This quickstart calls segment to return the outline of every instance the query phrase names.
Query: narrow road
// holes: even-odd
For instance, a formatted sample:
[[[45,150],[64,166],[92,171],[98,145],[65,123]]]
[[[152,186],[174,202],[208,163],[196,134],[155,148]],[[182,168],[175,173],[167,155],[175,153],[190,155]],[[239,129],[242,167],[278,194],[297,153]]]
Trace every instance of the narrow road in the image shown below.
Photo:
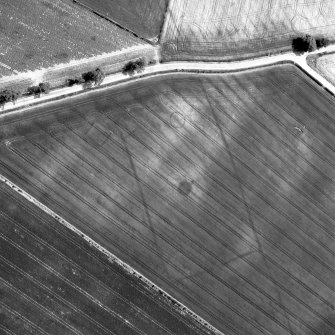
[[[105,79],[104,85],[109,85],[98,89],[105,90],[110,89],[110,85],[124,85],[135,80],[144,80],[159,75],[169,74],[182,71],[208,71],[212,73],[238,71],[273,65],[283,62],[291,62],[297,65],[335,95],[335,87],[325,79],[308,66],[306,61],[307,55],[298,56],[292,53],[235,62],[176,62],[159,64],[146,68],[144,72],[138,75],[131,77],[127,77],[122,74],[118,74],[109,76]],[[93,246],[102,252],[129,272],[141,278],[150,286],[164,293],[165,296],[172,300],[177,301],[160,288],[156,286],[150,281],[93,240],[43,204],[9,180],[4,176],[0,174],[0,182],[7,184],[11,188],[29,201],[33,203],[46,213],[71,230],[82,237]],[[33,108],[38,104],[51,102],[56,98],[63,98],[70,94],[91,94],[93,91],[83,91],[80,86],[77,87],[65,88],[52,91],[49,95],[41,97],[40,99],[26,98],[20,99],[15,106],[8,104],[5,107],[5,111],[0,116],[16,113],[20,113],[25,111],[27,106],[32,105],[27,108]],[[207,322],[178,302],[179,306],[202,323]],[[318,53],[335,51],[335,45],[313,53]],[[218,334],[223,334],[212,326],[211,330]],[[14,109],[20,107],[22,108],[17,110]]]
[[[182,72],[182,71],[195,72],[200,72],[204,71],[208,73],[231,72],[251,69],[288,62],[296,64],[324,87],[335,95],[335,86],[307,65],[307,55],[335,52],[335,44],[311,53],[301,55],[297,55],[292,52],[272,56],[268,56],[234,62],[195,62],[191,61],[162,63],[147,67],[142,73],[130,77],[126,76],[121,73],[109,75],[104,79],[103,86],[97,89],[109,89],[111,85],[124,85],[131,81],[138,80],[148,79],[154,76]],[[31,108],[38,104],[50,102],[56,99],[65,98],[70,95],[77,94],[89,94],[93,91],[84,91],[81,86],[75,86],[52,90],[49,94],[36,99],[33,97],[27,97],[19,99],[15,105],[8,103],[5,106],[3,112],[0,117],[9,113],[13,113],[22,112],[24,107]]]

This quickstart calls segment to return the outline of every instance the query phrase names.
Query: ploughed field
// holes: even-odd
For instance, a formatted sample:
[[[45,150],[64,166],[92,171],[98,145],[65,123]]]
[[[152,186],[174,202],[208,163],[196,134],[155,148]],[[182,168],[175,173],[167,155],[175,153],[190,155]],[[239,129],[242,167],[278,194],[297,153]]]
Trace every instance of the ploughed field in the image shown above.
[[[220,75],[179,74],[139,81],[120,88],[91,93],[84,97],[76,97],[45,107],[3,118],[0,127],[1,141],[0,172],[158,285],[225,334],[333,334],[335,330],[334,306],[335,300],[335,244],[334,240],[335,186],[335,101],[293,65],[279,65],[260,70]]]
[[[182,334],[207,334],[197,323],[179,313],[156,292],[149,289],[138,279],[125,272],[119,265],[110,262],[108,258],[77,235],[42,211],[8,186],[1,182],[0,190],[0,334],[87,334],[91,335],[118,334]]]
[[[168,0],[142,0],[138,1],[128,0],[77,0],[75,1],[86,6],[98,13],[116,22],[122,26],[132,31],[142,37],[152,40],[156,40],[160,32],[163,22]]]
[[[124,30],[78,5],[74,4],[72,0],[57,0],[53,1],[43,0],[31,0],[27,1],[17,0],[2,0],[0,4],[1,19],[0,28],[1,51],[0,58],[0,76],[10,75],[10,69],[20,72],[50,67],[57,64],[68,63],[69,61],[113,52],[136,45],[145,43]]]
[[[195,1],[191,0],[172,0],[167,12],[165,26],[161,41],[163,60],[192,60],[196,59],[209,60],[222,59],[231,60],[290,50],[292,38],[304,34],[322,35],[333,39],[335,28],[335,8],[333,0],[300,1],[296,0],[202,0]]]

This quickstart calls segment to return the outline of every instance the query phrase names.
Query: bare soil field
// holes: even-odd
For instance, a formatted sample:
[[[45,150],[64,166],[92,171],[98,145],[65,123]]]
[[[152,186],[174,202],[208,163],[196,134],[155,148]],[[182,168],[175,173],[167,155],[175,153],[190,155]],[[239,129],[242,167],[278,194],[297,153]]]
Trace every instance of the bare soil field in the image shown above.
[[[335,53],[331,53],[329,54],[323,54],[311,55],[307,57],[307,61],[309,66],[311,67],[330,82],[334,85],[335,85]]]
[[[108,53],[139,44],[143,44],[144,42],[108,21],[77,5],[70,0],[56,0],[51,2],[47,0],[32,0],[28,1],[16,0],[2,0],[0,6],[0,43],[1,47],[0,54],[0,76],[8,75],[8,67],[12,69],[12,73],[45,68],[58,64],[67,63],[71,60]]]
[[[168,0],[142,0],[138,1],[130,0],[77,0],[75,1],[90,8],[94,11],[116,22],[122,26],[134,32],[138,35],[144,38],[156,41],[162,27]]]
[[[225,334],[329,335],[334,333],[335,273],[334,193],[335,187],[335,104],[333,99],[293,65],[280,65],[260,70],[221,75],[178,74],[140,81],[106,91],[93,93],[84,98],[76,97],[14,117],[9,115],[2,118],[0,128],[0,172],[151,280]]]
[[[107,257],[91,246],[80,237],[53,219],[8,186],[1,182],[0,190],[0,334],[84,334],[93,335],[116,334],[163,335],[208,334],[192,320],[178,312],[155,292],[147,287],[138,279],[128,274],[118,265],[109,261]]]
[[[195,59],[208,60],[233,60],[237,58],[246,58],[290,50],[292,37],[305,33],[326,36],[334,40],[335,24],[335,8],[333,0],[302,1],[298,0],[234,0],[171,0],[164,27],[161,41],[163,57],[166,61],[173,60],[191,60]]]

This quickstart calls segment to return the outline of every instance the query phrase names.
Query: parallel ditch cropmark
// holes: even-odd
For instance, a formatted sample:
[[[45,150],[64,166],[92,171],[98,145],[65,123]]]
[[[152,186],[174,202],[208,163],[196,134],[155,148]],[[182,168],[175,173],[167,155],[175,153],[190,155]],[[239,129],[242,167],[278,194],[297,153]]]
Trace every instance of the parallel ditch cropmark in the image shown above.
[[[256,253],[256,251],[254,250],[252,250],[245,253],[233,257],[225,262],[222,267],[223,268],[233,263],[235,263],[239,261],[252,254]],[[189,279],[192,278],[199,277],[206,272],[204,270],[200,270],[195,272],[193,271],[188,275],[183,276],[178,278],[178,277],[173,280],[176,282],[181,282]],[[244,285],[247,283],[245,282],[243,285]]]
[[[134,126],[131,130],[130,128],[129,133],[127,133],[123,134],[121,130],[117,125],[115,128],[110,128],[108,134],[105,135],[105,138],[100,145],[100,147],[102,147],[106,144],[105,143],[109,141],[112,136],[114,136],[125,139],[133,135],[136,131],[136,127]],[[112,110],[110,109],[104,109],[100,112],[104,115],[105,115],[112,112]],[[91,125],[93,129],[95,125],[99,125],[99,122],[95,122]]]
[[[133,159],[128,145],[126,140],[121,131],[120,136],[121,138],[128,156],[132,172],[137,184],[141,200],[146,218],[146,220],[150,227],[153,233],[152,236],[154,245],[157,252],[160,256],[162,260],[164,259],[163,254],[164,256],[164,253],[157,237],[156,229],[153,222],[151,217],[151,213],[148,206],[143,188],[142,187],[141,180],[137,172],[137,169],[135,163]],[[163,269],[166,275],[169,276],[169,271],[164,261],[163,265],[164,265]]]
[[[207,91],[203,82],[202,84],[204,93],[209,104],[210,109],[221,134],[222,143],[227,150],[229,154],[230,158],[237,180],[239,180],[241,196],[245,205],[248,220],[251,228],[254,234],[254,237],[258,246],[258,251],[264,260],[264,263],[267,264],[268,262],[266,258],[262,243],[257,232],[256,228],[248,202],[247,202],[244,190],[234,158],[231,151],[230,147],[222,129],[219,120]],[[278,288],[274,286],[276,290],[277,298],[277,303],[283,311],[283,314],[286,320],[288,332],[292,335],[294,334],[288,314],[285,306],[283,301],[281,292]],[[272,280],[274,282],[275,274],[270,270],[268,274]],[[270,305],[275,312],[275,308],[271,302]]]

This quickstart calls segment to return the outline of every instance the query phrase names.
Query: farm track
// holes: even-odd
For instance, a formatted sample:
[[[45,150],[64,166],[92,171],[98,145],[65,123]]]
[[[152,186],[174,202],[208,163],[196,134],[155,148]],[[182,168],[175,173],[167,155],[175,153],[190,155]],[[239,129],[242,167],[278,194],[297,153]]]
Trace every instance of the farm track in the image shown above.
[[[117,250],[121,250],[124,255],[128,254],[128,250],[126,249],[124,249],[122,245],[116,244],[116,248]],[[146,266],[145,262],[144,264],[140,259],[137,259],[137,262],[140,264],[142,264],[142,266]],[[98,236],[100,235],[100,238],[104,238],[106,235],[103,234],[98,234]],[[181,319],[180,316],[179,318],[177,313],[176,317]],[[65,212],[68,210],[64,208],[64,212]],[[32,184],[32,187],[34,187],[36,186]],[[94,234],[96,231],[93,230]],[[170,313],[173,311],[169,311]],[[168,309],[167,307],[164,308]],[[36,182],[38,182],[37,179]],[[196,303],[196,301],[193,302]],[[185,322],[185,320],[182,321]],[[108,235],[108,232],[107,233]],[[170,327],[170,324],[169,325]],[[198,331],[197,332],[198,334]]]
[[[150,79],[159,75],[167,75],[171,73],[185,72],[194,73],[222,73],[264,68],[275,65],[284,64],[295,64],[328,92],[335,97],[335,87],[324,78],[307,65],[306,59],[306,55],[297,56],[292,53],[288,53],[269,57],[262,57],[240,61],[232,62],[170,62],[147,67],[143,73],[137,74],[130,78],[126,78],[121,74],[116,74],[108,75],[104,81],[104,85],[100,89],[104,90],[108,89],[112,85],[123,85],[130,79],[137,81],[143,79]],[[4,113],[0,113],[0,117],[6,114],[19,112],[27,106],[31,106],[30,109],[35,107],[34,105],[46,103],[51,103],[61,98],[70,97],[74,95],[79,95],[88,94],[92,92],[86,92],[79,87],[65,88],[52,90],[50,94],[42,97],[37,100],[31,98],[22,98],[14,105],[10,105],[6,104]],[[148,45],[142,46],[137,46],[124,51],[127,57],[135,57],[136,52],[139,53],[144,52],[146,57],[157,60],[159,57],[157,48]],[[38,76],[45,76],[44,80],[51,81],[60,86],[66,77],[65,66],[59,68],[58,78],[54,78],[53,70],[49,71],[38,71],[32,74],[33,77]],[[109,64],[105,56],[96,58],[102,62],[102,68],[108,73],[120,70],[120,62]],[[24,85],[25,80],[31,81],[31,78],[28,79],[23,77],[19,83],[9,77],[6,85],[10,87],[17,85]],[[76,64],[71,70],[75,75],[81,66]],[[321,48],[310,55],[315,56],[326,51]],[[326,48],[327,53],[335,50],[335,46],[333,45]],[[123,52],[117,52],[113,57],[120,57]],[[85,59],[86,66],[94,59],[92,59],[87,63]]]
[[[148,249],[157,254],[157,256],[164,260],[165,263],[170,265],[171,268],[177,269],[179,273],[184,274],[182,275],[187,276],[187,273],[182,270],[181,268],[177,268],[173,263],[169,262],[169,258],[160,254],[154,249],[152,247],[149,240],[143,235],[138,234],[130,233],[130,230],[126,230],[116,223],[119,221],[126,223],[118,217],[112,218],[111,216],[107,216],[96,207],[92,205],[86,201],[76,193],[72,190],[60,180],[55,182],[63,185],[63,187],[69,191],[73,196],[79,199],[93,210],[104,217],[110,222],[114,222],[115,226],[118,226],[118,228],[125,231],[131,238],[136,240],[140,242],[144,246]],[[195,284],[206,291],[210,295],[215,299],[219,299],[223,304],[225,302],[217,297],[198,282],[194,280],[192,280]],[[172,246],[186,257],[187,257],[177,245],[174,245],[162,235],[156,234],[161,238],[167,243]],[[122,209],[136,220],[140,221],[142,225],[146,225],[146,223],[135,216],[124,207]],[[35,165],[35,167],[39,169],[43,173],[50,176],[48,172],[42,170],[31,160],[24,158],[31,164]],[[212,274],[213,277],[220,281],[220,278],[214,274],[208,269],[202,267],[202,270]],[[237,310],[233,311],[242,317],[244,317],[242,313]],[[107,194],[102,194],[106,197],[113,202],[113,199],[109,198]],[[239,292],[232,287],[231,287],[235,293],[239,295]],[[24,157],[23,153],[18,154],[22,157]],[[229,305],[226,304],[226,307],[230,309]],[[267,313],[264,309],[263,312]],[[142,242],[146,240],[146,243]],[[254,303],[251,300],[250,303]]]
[[[12,221],[12,223],[19,227],[23,231],[31,236],[39,242],[47,246],[68,262],[77,269],[85,273],[85,276],[99,282],[103,289],[107,290],[119,298],[126,303],[132,308],[137,309],[145,318],[151,318],[146,313],[135,306],[131,301],[124,299],[122,295],[113,290],[109,287],[103,282],[94,277],[86,270],[82,267],[79,267],[78,263],[71,262],[71,259],[62,254],[55,248],[27,230],[27,229],[17,223]],[[67,234],[65,234],[58,229],[57,230],[57,226],[54,227],[48,226],[56,232],[61,236],[63,240],[70,240],[73,245],[78,248],[89,257],[94,259],[95,264],[100,263],[101,265],[105,265],[100,258],[88,253],[87,249],[83,248],[78,242],[77,240]],[[130,283],[130,285],[133,289],[133,295],[136,295],[136,290],[142,292],[140,293],[144,295],[150,300],[154,299],[144,290]],[[116,272],[113,268],[113,276],[118,276],[119,280],[127,281],[127,279],[121,271]],[[178,313],[174,313],[176,318],[185,322]],[[161,305],[159,300],[156,300],[156,303],[160,304],[161,308],[166,308],[163,303]],[[25,210],[30,211],[29,207],[25,207],[21,202],[19,206],[23,206]],[[33,215],[38,218],[41,219],[34,211]],[[11,197],[10,193],[5,191],[8,196]],[[156,323],[152,318],[151,321],[154,323]],[[3,211],[0,215],[4,215]],[[174,311],[169,311],[171,314]],[[10,219],[7,215],[6,218]],[[153,304],[153,301],[150,302]]]
[[[115,227],[162,260],[168,274],[177,273],[211,297],[232,313],[265,335],[268,331],[250,318],[253,308],[279,328],[288,333],[300,326],[312,333],[322,334],[310,324],[317,321],[333,329],[335,322],[320,310],[321,305],[333,308],[329,297],[334,295],[334,288],[328,279],[334,268],[326,259],[334,254],[331,208],[333,200],[329,192],[320,186],[319,177],[332,183],[334,179],[328,171],[334,166],[331,156],[325,157],[317,148],[325,147],[332,152],[330,133],[330,120],[318,123],[330,134],[315,133],[312,128],[308,140],[287,127],[288,120],[296,122],[300,118],[287,108],[286,101],[275,95],[272,102],[276,109],[285,111],[283,120],[266,110],[261,103],[262,92],[256,84],[250,92],[244,89],[244,98],[238,103],[225,94],[231,89],[223,83],[206,80],[203,85],[215,88],[208,91],[207,104],[199,108],[196,101],[177,93],[177,87],[170,88],[194,114],[195,120],[185,118],[184,128],[173,129],[174,141],[170,141],[165,135],[170,126],[168,117],[157,110],[162,102],[144,101],[138,92],[134,96],[141,111],[132,103],[128,109],[118,98],[103,98],[98,104],[110,107],[87,113],[73,109],[76,121],[70,116],[59,118],[50,129],[39,124],[40,132],[35,135],[12,141],[8,147],[42,175],[53,181],[48,192],[40,182],[34,194],[53,193],[57,198],[45,200],[73,222],[78,222],[65,203],[68,195],[55,192],[59,187],[107,221],[113,222]],[[181,267],[169,260],[177,252],[189,264],[196,266],[193,271],[205,272],[241,300],[249,303],[248,312],[244,315],[204,286],[202,281],[192,277]],[[113,250],[121,246],[127,260],[140,267],[163,287],[171,287],[179,299],[181,295],[189,301],[188,305],[197,303],[188,292],[181,293],[186,285],[166,278],[129,252],[115,240]],[[308,165],[314,177],[308,190],[285,171],[275,168],[277,161],[285,163],[286,151],[306,165],[287,163],[301,181],[310,181],[302,167]],[[237,259],[239,263],[230,263],[218,256],[218,252],[201,243],[198,235],[194,235],[191,226],[195,226]],[[173,175],[186,179],[191,179],[184,167],[190,165],[197,176],[193,181],[194,193],[187,197],[180,197]],[[76,189],[77,182],[109,202],[106,209],[85,200],[87,190],[81,196]],[[220,310],[214,306],[198,306],[206,319],[219,321],[217,314]],[[101,227],[99,231],[86,222],[90,235],[106,240],[111,228]],[[234,202],[247,206],[257,224],[252,228]],[[203,263],[208,257],[227,270],[227,279]],[[229,140],[230,152],[225,149],[212,131],[217,125]],[[242,282],[257,295],[256,301],[247,290],[240,290],[229,281],[229,275]],[[267,175],[256,171],[254,166],[260,167],[286,185],[282,190],[268,179]],[[265,249],[264,257],[272,269],[267,270],[257,257],[259,250],[255,237]],[[293,104],[295,100],[268,78],[266,84],[281,94]],[[169,95],[162,100],[171,113],[181,112]],[[277,217],[274,221],[256,205],[250,205],[250,198],[255,204],[261,201]],[[220,234],[197,219],[196,215],[207,217],[220,230]],[[168,218],[168,211],[156,206],[152,201],[153,197],[176,211]],[[263,287],[253,278],[249,278],[243,270],[244,264],[258,275]],[[202,165],[201,159],[211,166],[216,166],[226,176],[218,178],[215,172]],[[149,222],[148,215],[160,221],[166,231],[161,232]],[[282,283],[283,275],[300,289],[295,292]],[[144,190],[142,194],[121,182],[125,178]],[[233,333],[240,333],[231,322],[232,317],[228,316],[225,328]],[[119,194],[117,200],[101,186],[105,182]],[[145,157],[154,157],[165,165],[161,171]],[[306,278],[293,272],[294,264],[314,278]],[[127,126],[114,117],[116,110],[120,110],[127,121]],[[239,177],[234,173],[234,169],[228,164],[229,156],[238,164]],[[210,104],[219,116],[217,120],[204,111]],[[316,305],[310,304],[300,290],[320,301]],[[2,161],[4,170],[13,169],[13,176],[17,173],[12,163]],[[91,171],[100,176],[101,182],[95,183],[87,175]],[[102,162],[112,162],[122,174],[105,167]],[[324,162],[322,168],[311,162],[311,155]],[[266,298],[272,310],[266,311],[259,302]],[[240,111],[237,118],[226,111],[228,106]],[[276,150],[269,145],[274,141],[287,151]],[[298,213],[305,220],[293,220],[290,211]],[[35,187],[33,178],[25,178],[28,188]],[[44,157],[45,168],[37,166],[38,157]],[[288,196],[283,190],[289,187],[297,196]],[[251,137],[258,148],[248,145],[245,140]],[[267,287],[271,283],[279,293],[279,297]],[[162,192],[151,182],[155,180],[166,191]],[[187,251],[179,245],[183,239],[187,240]],[[236,187],[237,184],[246,192],[244,199]],[[256,108],[251,115],[246,106],[251,104]],[[70,154],[66,162],[61,158],[65,151]],[[321,228],[323,237],[315,235],[314,231]],[[317,94],[321,91],[306,81]],[[220,106],[220,90],[223,96],[224,105]],[[134,230],[132,221],[143,228]],[[242,115],[248,116],[251,123],[242,120]],[[139,213],[146,210],[148,214],[146,219]],[[270,235],[271,229],[276,229],[275,238]],[[144,122],[143,115],[148,115],[150,122]],[[74,168],[77,161],[82,162],[80,168]],[[311,105],[312,111],[319,107],[316,103]],[[258,135],[255,126],[264,129]],[[269,190],[271,196],[264,197],[265,190]],[[238,249],[233,246],[238,240],[241,244]],[[203,255],[198,261],[194,256],[199,253]],[[318,283],[324,286],[322,290],[316,289]],[[246,157],[250,157],[252,163],[246,164]],[[305,147],[309,154],[300,154]],[[207,188],[207,181],[216,187]],[[147,153],[142,158],[137,152],[143,152]],[[28,119],[30,115],[22,115],[22,119]],[[176,195],[183,204],[176,203]],[[186,223],[182,227],[176,219]],[[306,207],[304,203],[311,203],[311,208]],[[286,315],[287,321],[278,316]],[[315,191],[323,197],[315,197]],[[282,137],[283,133],[289,134],[287,138]],[[294,71],[288,76],[297,76]],[[308,117],[316,118],[312,112]],[[227,198],[225,203],[219,197]],[[289,259],[291,266],[285,266]],[[214,155],[218,150],[221,156]],[[224,85],[224,90],[217,88]],[[15,178],[20,178],[20,171]],[[124,220],[125,213],[129,219]],[[286,223],[282,228],[280,222]],[[327,146],[324,137],[329,141]]]
[[[101,320],[105,325],[98,322],[100,312],[96,311],[97,315],[89,311],[90,316],[83,311],[83,305],[80,306],[81,299],[77,296],[82,295],[94,303],[109,314],[119,319],[125,326],[122,326],[127,333],[132,329],[138,334],[149,334],[153,331],[158,334],[178,334],[178,329],[172,330],[175,326],[167,323],[166,315],[170,314],[170,323],[175,317],[175,324],[183,327],[193,334],[203,334],[202,330],[198,328],[179,314],[175,312],[165,303],[158,300],[153,301],[153,293],[138,285],[139,283],[131,279],[130,292],[138,292],[137,295],[131,296],[127,299],[128,291],[118,293],[112,290],[111,287],[99,281],[96,277],[91,275],[89,271],[82,269],[77,262],[74,263],[71,259],[63,255],[63,251],[70,254],[72,259],[76,258],[76,255],[71,254],[71,249],[65,249],[60,252],[59,249],[53,247],[45,240],[49,238],[53,243],[57,245],[57,240],[53,240],[49,237],[40,239],[30,230],[33,226],[35,231],[40,228],[34,223],[29,223],[29,228],[23,226],[5,213],[1,211],[2,222],[0,236],[2,240],[1,246],[0,267],[4,268],[1,272],[1,286],[4,285],[8,288],[4,297],[10,294],[19,294],[20,300],[25,301],[30,304],[29,309],[20,311],[26,316],[21,315],[17,308],[12,309],[9,305],[2,305],[10,314],[19,315],[23,322],[38,330],[44,334],[49,334],[54,333],[50,330],[45,332],[45,324],[37,326],[36,317],[34,322],[28,320],[32,317],[32,313],[27,319],[27,311],[34,311],[34,306],[42,311],[52,319],[52,323],[55,327],[54,320],[65,326],[74,334],[83,333],[75,328],[79,325],[74,326],[65,321],[59,310],[55,310],[55,302],[64,304],[80,316],[84,318],[96,327],[89,332],[92,334],[118,334],[119,332],[112,332],[110,328],[111,324],[105,316]],[[128,304],[127,313],[129,312],[128,321],[121,317],[119,313],[124,314],[125,309],[120,306],[116,313],[103,302],[102,298],[107,296],[110,292],[121,301]],[[55,290],[54,284],[50,286],[50,275],[43,275],[43,271],[52,274],[56,281],[57,285],[66,285],[77,292],[75,301],[70,297],[69,292],[65,293]],[[153,309],[148,315],[142,308],[136,306],[139,293],[146,299],[152,300],[152,305],[160,306],[155,313]],[[54,263],[57,258],[69,265],[73,274],[64,274],[64,268],[59,272],[59,266]],[[33,286],[35,287],[35,296],[41,301],[41,294],[48,293],[47,297],[51,296],[55,299],[53,305],[49,305],[45,299],[40,302],[34,300]],[[22,258],[29,259],[39,267],[41,266],[44,270],[37,273],[31,270],[37,267],[33,265],[28,266],[29,261],[23,267]],[[36,212],[35,207],[25,203],[22,208],[28,209],[31,215],[38,220],[39,216]],[[105,261],[103,263],[100,254],[93,255],[94,257],[103,267],[111,268],[116,267]],[[130,278],[122,274],[122,270],[116,268],[116,275],[124,278],[122,285],[126,287]],[[81,242],[81,249],[91,257],[92,253],[86,245]],[[61,234],[64,238],[62,244],[69,240],[68,232],[64,228]],[[95,286],[88,286],[85,291],[79,285],[84,285],[91,280]],[[5,192],[9,197],[13,197],[13,191],[7,190],[2,187],[1,192]],[[51,229],[58,233],[60,228],[56,226]],[[141,327],[144,331],[134,326],[134,321]],[[111,280],[111,271],[105,279]],[[116,308],[117,302],[113,298],[114,304],[112,308]],[[82,263],[88,262],[83,259],[76,259]],[[22,286],[22,278],[25,277],[25,286]],[[78,238],[72,235],[72,239],[77,239],[76,243],[78,246]],[[140,320],[144,317],[148,320],[144,323]],[[156,312],[161,313],[161,315],[154,316]],[[150,312],[151,307],[144,307]],[[85,322],[82,322],[81,327],[85,327]],[[9,333],[12,325],[9,322]],[[50,260],[54,260],[49,265],[47,264]],[[44,229],[51,230],[46,225]],[[90,293],[95,290],[94,296]],[[11,305],[14,300],[9,300]],[[35,285],[27,285],[29,282]],[[20,205],[23,200],[19,200]],[[40,225],[43,221],[38,221]],[[2,314],[4,309],[0,309]],[[159,323],[160,318],[163,323]],[[3,323],[3,328],[7,323]],[[84,280],[78,278],[85,278],[85,282]],[[117,283],[116,287],[121,285]],[[44,220],[46,216],[43,214]],[[43,259],[41,253],[44,254]],[[73,319],[69,321],[73,323]],[[80,307],[75,307],[79,304]],[[40,255],[36,256],[38,252]]]
[[[127,250],[125,249],[120,245],[117,245],[115,246],[125,254],[127,254]],[[136,261],[139,263],[137,264],[141,264],[141,260],[140,259],[136,259]],[[103,235],[100,234],[101,238],[103,238],[106,236],[102,234]],[[190,296],[189,299],[191,301],[193,300]],[[173,284],[169,282],[167,284],[171,285]],[[157,276],[160,276],[158,275],[160,274],[156,273]],[[193,302],[194,303],[196,303],[195,299]],[[93,230],[95,234],[96,231]],[[186,295],[184,291],[183,293],[185,295]],[[66,212],[65,208],[64,211],[65,212]],[[144,265],[146,264],[142,264],[142,266]]]

